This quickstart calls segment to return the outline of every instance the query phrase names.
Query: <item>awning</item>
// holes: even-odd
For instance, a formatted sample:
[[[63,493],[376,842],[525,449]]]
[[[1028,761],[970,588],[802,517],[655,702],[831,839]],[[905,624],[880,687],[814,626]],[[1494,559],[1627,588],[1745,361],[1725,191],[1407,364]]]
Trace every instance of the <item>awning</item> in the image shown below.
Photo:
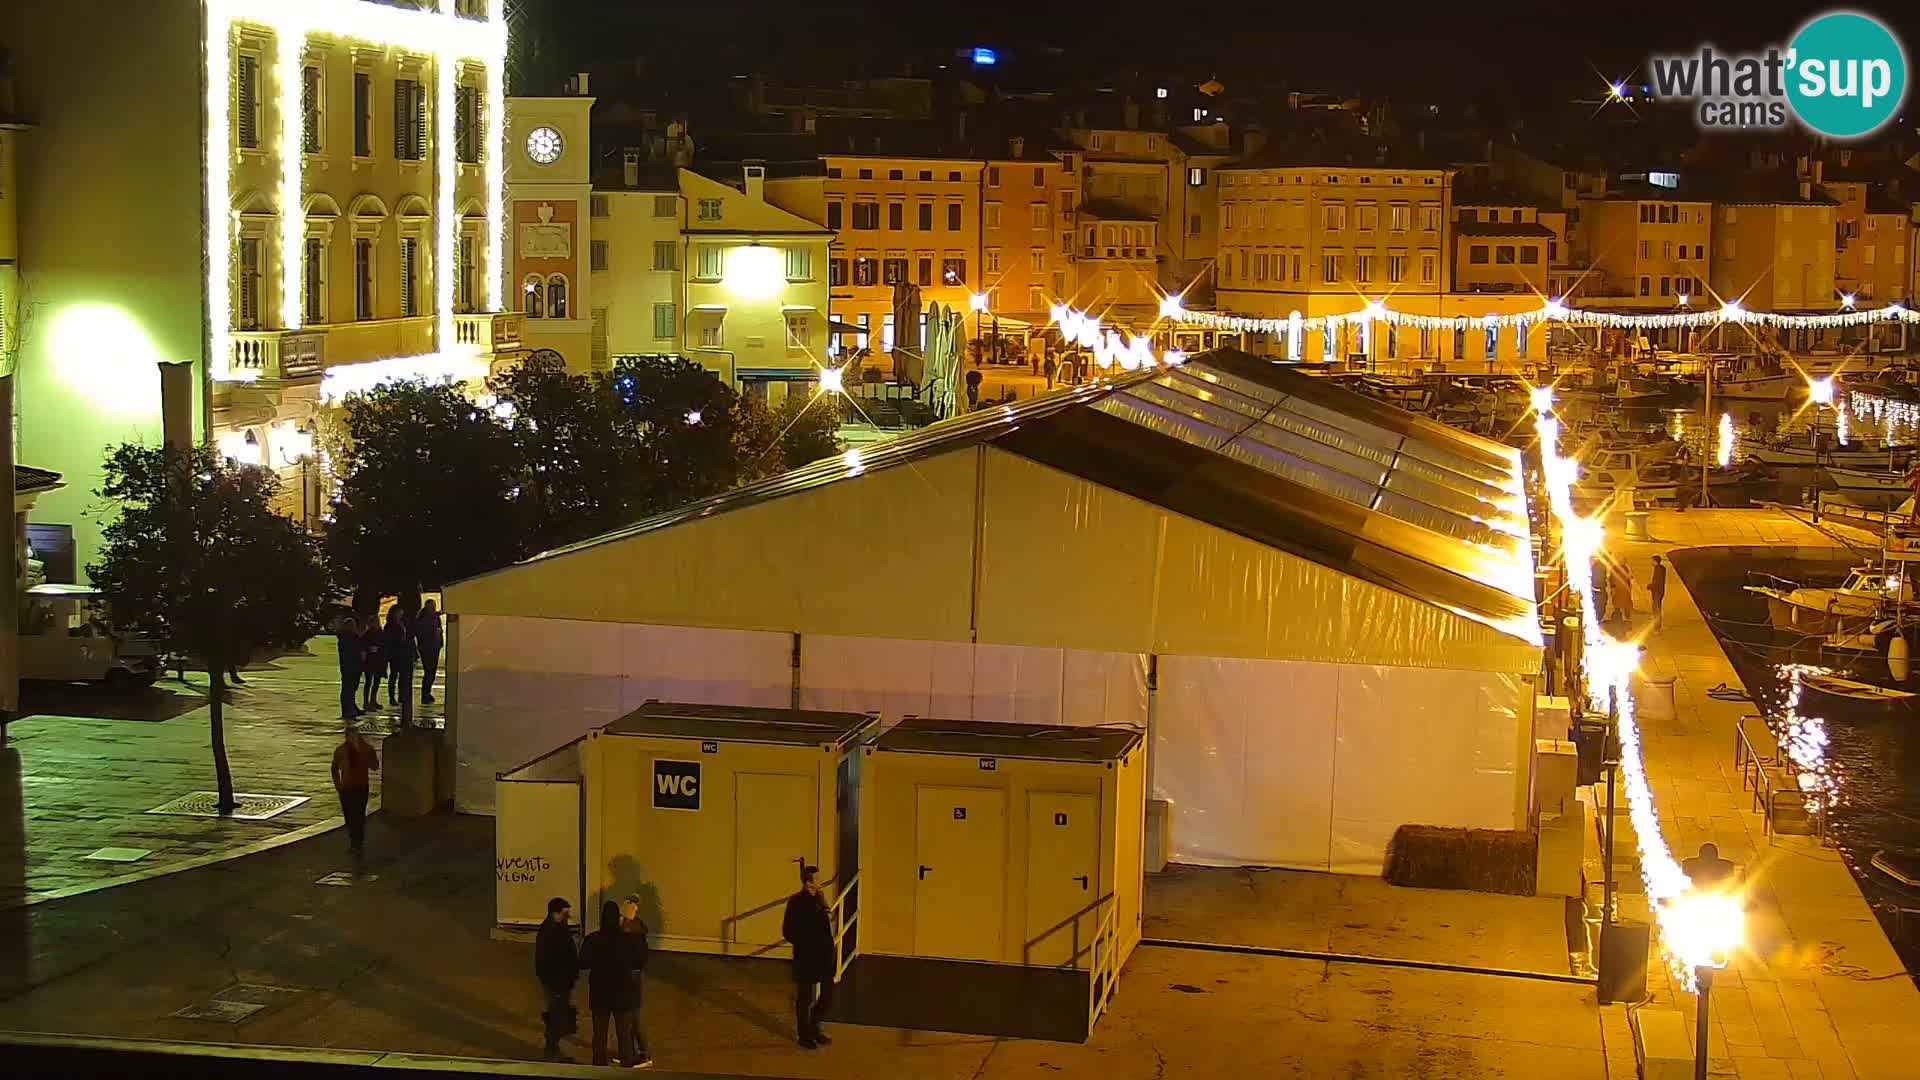
[[[865,334],[871,332],[871,328],[850,324],[834,319],[829,319],[829,332],[841,334]]]

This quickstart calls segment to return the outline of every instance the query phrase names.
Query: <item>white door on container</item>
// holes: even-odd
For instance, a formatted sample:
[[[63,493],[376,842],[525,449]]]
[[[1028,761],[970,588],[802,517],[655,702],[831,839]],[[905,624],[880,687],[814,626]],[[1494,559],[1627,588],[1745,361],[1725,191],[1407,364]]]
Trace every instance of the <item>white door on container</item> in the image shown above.
[[[1002,956],[1006,830],[1005,792],[995,789],[920,786],[917,791],[915,926],[914,952],[918,956],[956,959],[999,960]]]
[[[775,945],[781,943],[785,902],[798,888],[800,863],[818,865],[818,801],[814,777],[810,775],[739,773],[735,778],[734,901],[732,941],[753,945]]]
[[[1025,963],[1040,966],[1066,966],[1084,963],[1103,908],[1099,869],[1100,841],[1096,818],[1098,799],[1093,795],[1035,792],[1028,799],[1027,905]]]

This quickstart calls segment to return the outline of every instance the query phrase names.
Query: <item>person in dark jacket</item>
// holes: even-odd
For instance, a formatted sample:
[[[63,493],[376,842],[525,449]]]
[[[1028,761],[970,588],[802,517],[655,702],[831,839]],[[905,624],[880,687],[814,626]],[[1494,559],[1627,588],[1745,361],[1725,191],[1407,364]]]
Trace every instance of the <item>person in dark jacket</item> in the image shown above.
[[[400,710],[399,724],[403,726],[410,724],[412,717],[412,688],[414,657],[413,634],[404,613],[397,604],[389,610],[383,638],[383,645],[389,670],[388,679],[389,704],[398,706]]]
[[[358,623],[350,616],[342,615],[336,623],[336,631],[341,692],[340,696],[343,719],[352,720],[364,712],[357,703],[356,693],[361,679],[362,647]]]
[[[1657,631],[1663,628],[1663,608],[1668,572],[1668,568],[1659,555],[1654,555],[1652,559],[1652,568],[1649,587],[1653,628]]]
[[[599,929],[584,940],[577,958],[580,969],[588,971],[589,1003],[592,1015],[592,1062],[596,1065],[607,1065],[607,1029],[610,1020],[615,1030],[620,1061],[640,1068],[652,1063],[637,1050],[639,991],[637,973],[646,964],[646,954],[640,949],[636,939],[622,930],[619,904],[608,900],[602,904]]]
[[[536,940],[535,973],[543,991],[545,1002],[543,1017],[545,1028],[544,1057],[548,1060],[564,1060],[559,1053],[559,1040],[576,1032],[577,1024],[571,994],[579,973],[578,956],[571,929],[571,906],[565,898],[555,897],[549,900],[547,917],[539,929]]]
[[[434,703],[433,688],[443,643],[443,628],[440,614],[434,601],[426,600],[413,625],[414,639],[422,668],[421,701],[424,705]]]
[[[364,701],[363,711],[372,711],[377,704],[379,684],[386,671],[383,637],[377,612],[367,614],[360,638],[362,649],[361,669],[365,680],[363,689]]]
[[[792,973],[795,986],[796,1023],[799,1045],[812,1049],[832,1042],[821,1028],[821,1021],[831,1004],[835,973],[835,949],[829,912],[816,879],[817,867],[804,865],[801,872],[802,887],[788,900],[783,921],[783,937],[792,945]]]

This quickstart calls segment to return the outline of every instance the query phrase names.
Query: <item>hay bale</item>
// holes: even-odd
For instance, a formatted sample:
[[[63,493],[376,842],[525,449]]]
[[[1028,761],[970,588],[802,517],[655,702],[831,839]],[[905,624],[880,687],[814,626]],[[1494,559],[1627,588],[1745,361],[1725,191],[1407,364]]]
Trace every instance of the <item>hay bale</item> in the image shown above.
[[[1397,830],[1388,850],[1385,878],[1390,884],[1412,887],[1464,890],[1519,895],[1535,895],[1537,837],[1530,831],[1449,828],[1421,825],[1403,825]]]

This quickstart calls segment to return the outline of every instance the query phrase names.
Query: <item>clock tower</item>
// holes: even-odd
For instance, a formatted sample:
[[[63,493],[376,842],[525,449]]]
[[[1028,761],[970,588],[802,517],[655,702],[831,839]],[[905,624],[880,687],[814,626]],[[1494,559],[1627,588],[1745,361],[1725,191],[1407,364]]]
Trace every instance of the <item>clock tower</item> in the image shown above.
[[[505,154],[509,229],[509,306],[526,314],[524,345],[534,351],[551,350],[563,356],[570,371],[589,372],[595,361],[595,310],[591,284],[591,182],[590,115],[594,99],[587,95],[587,76],[569,80],[569,89],[578,92],[564,97],[517,97],[509,99]]]

